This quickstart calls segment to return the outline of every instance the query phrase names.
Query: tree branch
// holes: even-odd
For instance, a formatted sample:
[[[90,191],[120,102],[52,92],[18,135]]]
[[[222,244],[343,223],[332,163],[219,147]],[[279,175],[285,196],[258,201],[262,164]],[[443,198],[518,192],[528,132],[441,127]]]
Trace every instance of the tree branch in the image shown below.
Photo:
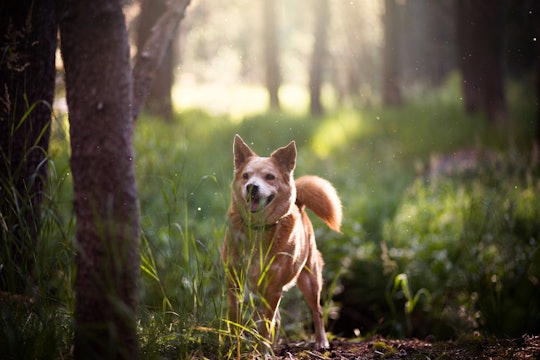
[[[167,50],[180,22],[183,18],[187,7],[190,3],[190,0],[170,0],[166,10],[153,27],[149,36],[142,50],[138,52],[135,65],[132,71],[133,83],[133,93],[132,116],[135,122],[147,99],[150,87],[164,58]]]

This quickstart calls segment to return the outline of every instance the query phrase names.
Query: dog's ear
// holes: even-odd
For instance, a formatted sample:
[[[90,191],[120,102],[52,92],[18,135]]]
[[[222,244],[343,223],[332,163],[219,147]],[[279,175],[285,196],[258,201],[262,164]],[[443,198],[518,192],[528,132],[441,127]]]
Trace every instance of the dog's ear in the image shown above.
[[[234,159],[234,169],[236,170],[240,168],[244,164],[248,158],[252,156],[257,156],[242,139],[237,133],[234,139],[233,151]]]
[[[280,166],[289,172],[292,172],[295,168],[297,152],[295,142],[291,141],[287,146],[279,148],[272,153],[271,156],[273,158],[277,161]]]

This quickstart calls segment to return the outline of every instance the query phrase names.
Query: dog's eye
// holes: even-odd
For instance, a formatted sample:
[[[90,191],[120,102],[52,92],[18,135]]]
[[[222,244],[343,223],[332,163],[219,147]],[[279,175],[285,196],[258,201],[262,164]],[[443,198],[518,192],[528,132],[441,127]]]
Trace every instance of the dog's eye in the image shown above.
[[[275,180],[275,176],[272,174],[267,174],[266,177],[267,180]]]
[[[243,173],[242,177],[245,181],[246,180],[249,178],[249,174],[247,173]]]

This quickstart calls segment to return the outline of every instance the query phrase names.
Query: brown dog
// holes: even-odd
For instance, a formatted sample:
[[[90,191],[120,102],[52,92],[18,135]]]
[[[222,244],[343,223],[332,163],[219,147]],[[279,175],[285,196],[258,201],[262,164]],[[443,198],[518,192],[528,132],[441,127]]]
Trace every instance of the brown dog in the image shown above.
[[[262,312],[264,324],[260,329],[261,335],[270,341],[277,338],[279,322],[279,305],[283,292],[296,283],[303,294],[312,312],[316,339],[315,348],[320,349],[330,348],[325,332],[320,297],[323,282],[322,277],[323,260],[316,246],[313,228],[305,210],[306,206],[326,222],[331,229],[340,232],[342,213],[340,200],[335,190],[329,182],[316,176],[304,176],[294,181],[293,174],[296,162],[296,147],[294,142],[273,152],[270,157],[258,157],[237,134],[234,140],[234,179],[232,185],[232,202],[229,211],[229,226],[226,233],[223,254],[228,279],[228,309],[230,322],[241,323],[240,304],[243,300],[241,289],[245,282],[251,291],[260,297],[264,308]]]

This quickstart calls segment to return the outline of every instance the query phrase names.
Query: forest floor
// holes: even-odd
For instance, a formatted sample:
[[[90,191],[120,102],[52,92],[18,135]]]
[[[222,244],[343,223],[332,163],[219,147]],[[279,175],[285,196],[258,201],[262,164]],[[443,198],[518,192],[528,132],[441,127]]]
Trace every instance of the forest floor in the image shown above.
[[[388,340],[378,336],[362,341],[338,340],[331,341],[331,349],[323,352],[316,351],[304,342],[300,343],[284,344],[276,352],[276,359],[355,359],[359,360],[370,359],[450,359],[454,360],[477,359],[540,359],[540,336],[525,335],[520,338],[514,339],[503,339],[474,337],[457,341],[427,341],[415,339],[395,340]]]

